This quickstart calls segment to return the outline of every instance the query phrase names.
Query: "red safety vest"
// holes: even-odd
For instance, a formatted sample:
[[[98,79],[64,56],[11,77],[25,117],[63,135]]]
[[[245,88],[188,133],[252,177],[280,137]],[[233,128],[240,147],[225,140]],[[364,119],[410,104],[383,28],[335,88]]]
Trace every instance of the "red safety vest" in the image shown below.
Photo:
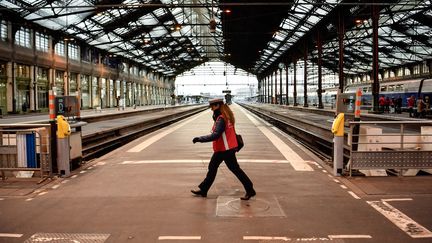
[[[235,148],[239,146],[238,145],[236,138],[236,134],[234,126],[230,121],[226,119],[221,115],[215,120],[217,121],[219,119],[224,119],[225,123],[225,130],[217,140],[213,141],[213,148],[214,152],[220,152],[230,150]],[[214,131],[216,123],[217,122],[215,122],[213,126],[212,131]]]

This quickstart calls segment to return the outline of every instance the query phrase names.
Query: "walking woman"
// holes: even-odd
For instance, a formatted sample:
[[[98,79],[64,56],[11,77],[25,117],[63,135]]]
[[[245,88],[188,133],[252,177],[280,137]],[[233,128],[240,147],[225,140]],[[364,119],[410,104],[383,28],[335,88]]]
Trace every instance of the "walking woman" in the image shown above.
[[[209,163],[208,170],[206,177],[199,186],[199,190],[191,190],[192,193],[199,196],[206,197],[207,193],[215,179],[219,165],[224,161],[231,172],[240,180],[244,187],[246,192],[245,196],[240,198],[243,200],[247,200],[256,195],[252,182],[238,164],[235,153],[236,153],[238,144],[237,145],[236,134],[234,125],[235,121],[233,113],[228,105],[224,104],[223,99],[213,99],[209,101],[210,107],[213,112],[213,120],[215,121],[212,129],[212,133],[209,135],[193,138],[193,143],[200,142],[213,142],[213,148],[214,152]]]

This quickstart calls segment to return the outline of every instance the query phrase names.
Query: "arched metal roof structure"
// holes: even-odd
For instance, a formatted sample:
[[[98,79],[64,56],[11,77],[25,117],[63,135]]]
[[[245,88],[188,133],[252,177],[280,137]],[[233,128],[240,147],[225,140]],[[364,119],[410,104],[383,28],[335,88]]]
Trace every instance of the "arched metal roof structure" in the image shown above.
[[[391,1],[350,1],[332,0],[328,1],[312,0],[183,0],[0,0],[0,18],[6,18],[18,24],[38,26],[44,28],[57,38],[72,37],[78,41],[94,48],[102,49],[110,59],[119,60],[127,59],[167,76],[174,76],[182,73],[209,60],[220,59],[254,74],[262,76],[276,68],[280,62],[288,63],[302,56],[306,49],[311,61],[316,62],[316,36],[319,32],[323,43],[323,65],[332,71],[338,69],[337,59],[338,47],[338,25],[342,19],[344,23],[344,39],[345,67],[347,73],[361,73],[372,69],[372,41],[371,6],[375,5],[379,6],[379,60],[381,67],[389,67],[432,58],[432,2],[428,0],[411,1],[407,0]]]

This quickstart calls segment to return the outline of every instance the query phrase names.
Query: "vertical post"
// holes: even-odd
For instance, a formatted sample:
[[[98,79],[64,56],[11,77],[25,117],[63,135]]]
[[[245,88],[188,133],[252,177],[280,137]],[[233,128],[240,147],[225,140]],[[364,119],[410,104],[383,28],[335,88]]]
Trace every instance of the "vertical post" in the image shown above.
[[[305,43],[304,58],[304,105],[302,106],[307,107],[308,107],[308,103],[307,90],[307,76],[308,78],[307,71],[307,47]]]
[[[50,173],[55,172],[57,172],[58,168],[57,167],[57,142],[56,135],[57,127],[55,119],[55,103],[54,105],[55,100],[55,96],[53,90],[49,90],[49,121],[51,129],[50,130],[50,145],[51,163]]]
[[[289,75],[289,65],[287,64],[285,65],[286,69],[286,105],[289,105],[289,94],[288,90],[289,91],[288,87]]]
[[[294,77],[293,90],[294,106],[297,106],[298,105],[297,100],[297,80],[296,69],[296,65],[297,61],[294,61],[293,66],[294,64]]]
[[[372,74],[373,81],[372,85],[373,107],[373,112],[379,113],[379,81],[378,79],[379,75],[378,50],[378,28],[379,14],[379,10],[377,5],[373,5],[372,8],[372,17],[373,39],[373,65],[372,70],[373,76]]]
[[[271,86],[270,81],[270,76],[267,76],[267,90],[266,103],[270,103],[271,99],[269,98],[271,98],[270,93]]]
[[[275,81],[275,94],[274,103],[277,104],[278,104],[278,99],[277,84],[277,68],[274,73],[273,73]]]
[[[273,75],[270,75],[270,99],[269,103],[273,104]]]
[[[282,89],[283,91],[282,86],[282,71],[283,69],[281,68],[279,69],[280,73],[280,89],[279,100],[279,104],[282,105],[283,103],[283,96],[282,92],[283,94]]]
[[[317,40],[318,58],[318,88],[317,92],[318,100],[318,109],[322,109],[324,108],[322,100],[322,47],[321,34],[322,33],[318,32],[317,36]]]
[[[69,95],[70,80],[70,76],[69,71],[70,71],[69,66],[69,40],[67,39],[64,40],[65,45],[66,61],[66,67],[64,79],[64,91],[63,95],[65,96]]]
[[[339,80],[339,89],[341,93],[343,93],[344,87],[344,35],[345,31],[344,20],[342,10],[339,12],[338,31],[339,51],[339,66],[338,70]]]
[[[354,121],[360,121],[361,109],[361,105],[362,91],[359,87],[356,93],[355,108],[354,117]],[[352,129],[351,137],[352,139],[352,151],[356,151],[358,150],[359,132],[360,126],[359,124],[355,124]]]

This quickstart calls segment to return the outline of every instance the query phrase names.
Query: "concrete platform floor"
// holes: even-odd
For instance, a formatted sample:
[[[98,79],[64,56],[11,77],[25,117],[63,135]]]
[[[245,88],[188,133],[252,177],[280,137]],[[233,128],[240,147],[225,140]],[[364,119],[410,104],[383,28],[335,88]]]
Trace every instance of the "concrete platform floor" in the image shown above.
[[[258,196],[247,202],[238,200],[244,193],[242,186],[226,166],[222,165],[207,198],[193,197],[190,192],[204,178],[211,153],[211,143],[192,144],[192,137],[209,133],[212,123],[210,111],[204,112],[184,121],[143,137],[95,161],[71,177],[58,179],[26,197],[0,197],[0,242],[196,242],[395,242],[432,242],[432,193],[428,190],[412,193],[402,191],[388,195],[378,191],[386,191],[385,186],[379,188],[376,193],[368,193],[367,181],[360,185],[355,180],[333,177],[316,157],[266,123],[238,106],[232,105],[237,120],[236,127],[238,133],[242,134],[246,144],[238,156],[241,166],[254,183]],[[421,182],[423,187],[432,188],[430,180]],[[402,186],[410,182],[407,180],[397,186]]]

